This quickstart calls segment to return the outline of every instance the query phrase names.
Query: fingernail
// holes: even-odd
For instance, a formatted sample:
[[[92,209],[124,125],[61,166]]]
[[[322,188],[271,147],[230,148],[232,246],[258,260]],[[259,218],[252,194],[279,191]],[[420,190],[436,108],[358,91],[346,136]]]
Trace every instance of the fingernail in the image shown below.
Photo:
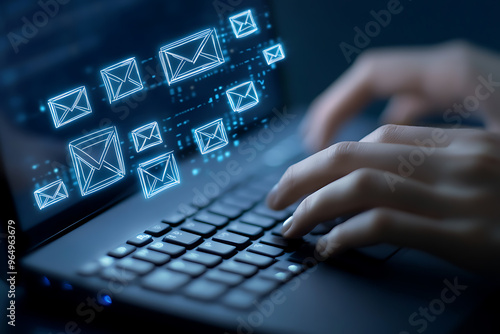
[[[293,215],[292,215],[283,223],[281,232],[284,237],[286,233],[289,230],[292,225],[293,219]]]
[[[319,239],[316,245],[316,249],[318,253],[322,256],[323,256],[323,253],[326,249],[327,242],[325,238],[323,237]]]

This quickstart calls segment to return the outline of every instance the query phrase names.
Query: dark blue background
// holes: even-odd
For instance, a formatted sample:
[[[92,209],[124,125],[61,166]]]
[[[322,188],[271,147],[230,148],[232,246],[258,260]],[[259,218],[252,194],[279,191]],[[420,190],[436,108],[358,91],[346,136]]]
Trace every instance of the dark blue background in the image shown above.
[[[356,25],[363,30],[366,23],[373,20],[370,10],[378,11],[387,8],[388,0],[374,0],[352,1],[345,0],[329,1],[274,0],[275,12],[281,36],[286,43],[287,60],[283,65],[286,69],[291,90],[292,101],[297,104],[307,104],[349,66],[339,46],[342,41],[352,45],[355,34],[353,29]],[[369,47],[376,47],[433,44],[455,39],[462,39],[495,50],[500,50],[499,25],[500,2],[488,0],[471,1],[459,0],[424,1],[420,0],[401,0],[402,10],[400,14],[394,15],[389,25],[381,30],[378,36],[372,38]],[[248,1],[242,0],[242,7]]]

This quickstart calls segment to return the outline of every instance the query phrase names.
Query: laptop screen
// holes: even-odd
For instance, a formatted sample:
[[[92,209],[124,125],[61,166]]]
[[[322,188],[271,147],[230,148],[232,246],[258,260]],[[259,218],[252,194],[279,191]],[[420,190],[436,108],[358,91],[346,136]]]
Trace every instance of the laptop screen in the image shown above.
[[[268,4],[264,1],[241,2],[211,1],[140,1],[136,0],[72,2],[59,0],[25,1],[2,1],[7,40],[2,46],[5,61],[0,80],[0,134],[2,166],[20,228],[31,236],[31,242],[38,242],[133,193],[142,192],[145,199],[182,187],[182,179],[195,175],[209,160],[225,160],[239,144],[239,139],[258,124],[265,124],[272,109],[283,105],[279,82],[279,61],[285,57],[282,43],[275,35]],[[179,174],[178,163],[190,164],[190,173]]]

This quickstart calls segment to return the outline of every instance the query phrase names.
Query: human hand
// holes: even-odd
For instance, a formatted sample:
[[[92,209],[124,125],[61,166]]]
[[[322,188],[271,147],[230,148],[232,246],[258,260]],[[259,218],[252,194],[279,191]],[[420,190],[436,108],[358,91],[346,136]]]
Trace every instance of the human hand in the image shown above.
[[[369,51],[361,55],[351,67],[313,102],[301,127],[306,147],[314,152],[326,148],[329,144],[332,137],[345,121],[375,99],[391,98],[382,116],[382,123],[410,124],[417,118],[437,110],[443,110],[443,120],[454,124],[480,110],[489,130],[500,131],[500,56],[463,42],[455,41],[431,47],[391,48]]]
[[[300,237],[312,230],[318,223],[349,214],[362,212],[335,227],[318,242],[317,249],[323,257],[327,257],[352,248],[384,243],[426,251],[466,268],[486,273],[500,274],[500,209],[500,134],[474,129],[446,129],[387,125],[379,128],[358,142],[341,142],[311,156],[289,168],[267,198],[268,205],[274,209],[282,209],[307,195],[283,227],[284,237]]]

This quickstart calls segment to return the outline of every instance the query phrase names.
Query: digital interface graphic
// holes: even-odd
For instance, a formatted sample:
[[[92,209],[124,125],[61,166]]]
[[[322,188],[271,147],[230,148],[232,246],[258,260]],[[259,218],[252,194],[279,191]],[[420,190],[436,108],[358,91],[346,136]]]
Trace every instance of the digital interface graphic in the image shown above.
[[[67,198],[68,196],[68,192],[64,183],[62,180],[57,180],[35,191],[34,194],[37,204],[40,210],[45,208]]]
[[[225,62],[219,41],[217,35],[216,31],[213,27],[212,29],[207,29],[167,45],[161,48],[159,54],[166,77],[169,85],[174,83],[191,77],[220,65]]]
[[[149,198],[163,191],[180,183],[180,177],[176,161],[174,157],[173,152],[169,152],[146,162],[140,163],[137,171],[145,198]]]
[[[263,116],[278,105],[276,76],[270,74],[277,69],[269,65],[284,59],[285,55],[281,43],[270,32],[272,28],[268,12],[260,12],[252,8],[218,21],[215,16],[199,25],[184,24],[181,28],[170,33],[163,40],[160,33],[155,37],[157,41],[145,49],[150,56],[139,55],[133,44],[111,57],[105,55],[96,63],[83,56],[80,68],[74,69],[85,74],[67,85],[49,87],[48,98],[40,98],[39,112],[54,124],[58,131],[43,130],[55,144],[53,151],[59,150],[59,158],[34,156],[30,165],[32,185],[30,189],[31,204],[41,215],[55,210],[41,210],[49,206],[66,208],[84,199],[110,197],[124,187],[134,185],[148,199],[180,183],[178,161],[188,161],[192,165],[191,176],[197,175],[210,160],[222,161],[230,156],[232,150],[247,144],[239,137],[256,125],[267,126],[270,118]],[[137,56],[123,59],[120,54]],[[54,97],[53,92],[65,92]]]
[[[74,121],[81,117],[91,114],[92,110],[90,105],[85,86],[82,86],[48,100],[48,105],[56,128],[57,128]]]
[[[248,10],[230,17],[230,21],[235,35],[238,39],[249,35],[254,33],[258,31],[258,27],[253,17],[251,10]]]
[[[135,148],[138,153],[151,147],[161,144],[163,141],[160,132],[159,127],[157,122],[153,122],[142,126],[136,129],[131,132]]]
[[[115,127],[109,127],[82,137],[69,143],[69,147],[77,180],[82,196],[84,196],[100,190],[122,179],[125,175],[125,169],[121,147]]]
[[[216,150],[225,146],[228,144],[228,140],[226,132],[222,119],[218,119],[201,127],[196,129],[194,132],[199,149],[202,154],[206,154]]]
[[[241,112],[253,107],[257,105],[259,101],[258,95],[253,82],[249,81],[251,82],[246,82],[228,90],[226,92],[229,102],[233,111],[237,112]]]
[[[285,56],[282,45],[278,44],[274,46],[263,50],[263,54],[265,58],[268,65],[270,65],[285,58]]]
[[[104,82],[110,103],[114,102],[133,93],[143,89],[143,86],[135,58],[131,58],[101,70],[101,74]]]

